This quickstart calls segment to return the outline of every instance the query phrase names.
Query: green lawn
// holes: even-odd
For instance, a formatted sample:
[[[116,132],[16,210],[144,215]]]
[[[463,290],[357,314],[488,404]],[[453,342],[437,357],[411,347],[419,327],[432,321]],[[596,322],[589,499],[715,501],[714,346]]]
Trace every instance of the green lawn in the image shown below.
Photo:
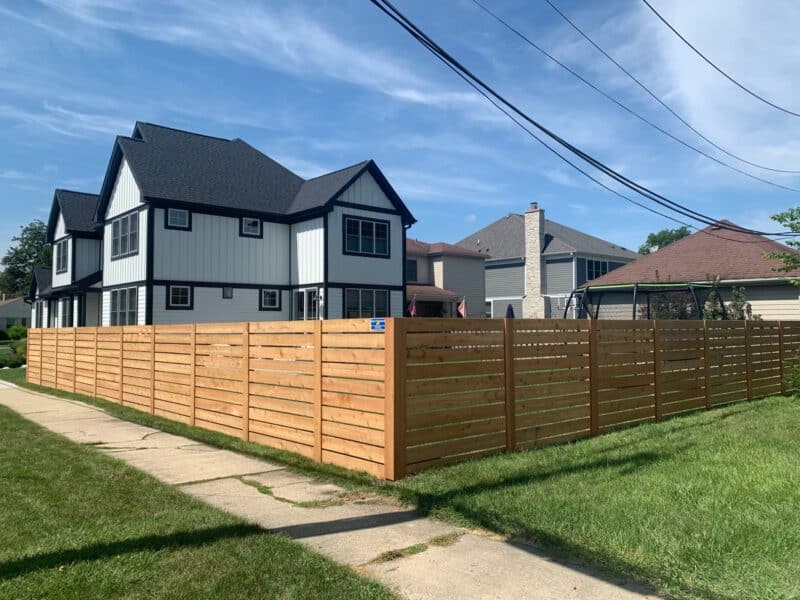
[[[634,577],[673,597],[686,598],[800,599],[800,401],[788,398],[773,398],[697,414],[656,425],[643,426],[569,445],[487,458],[450,467],[427,471],[401,482],[403,496],[435,516],[469,526],[477,526],[529,539],[563,556],[574,558],[613,574]]]
[[[654,425],[643,426],[568,445],[498,456],[425,472],[392,485],[251,444],[226,436],[174,423],[100,400],[90,400],[116,414],[223,447],[290,464],[292,468],[335,479],[338,483],[396,495],[439,518],[531,540],[560,556],[590,565],[612,575],[635,578],[672,597],[725,599],[800,598],[800,399],[774,398],[703,412]],[[25,376],[19,370],[3,370],[0,378],[18,380]]]
[[[393,594],[378,584],[362,578],[346,567],[339,566],[280,535],[271,534],[208,506],[90,447],[77,445],[43,429],[0,406],[0,597],[5,598],[235,598],[392,598]]]

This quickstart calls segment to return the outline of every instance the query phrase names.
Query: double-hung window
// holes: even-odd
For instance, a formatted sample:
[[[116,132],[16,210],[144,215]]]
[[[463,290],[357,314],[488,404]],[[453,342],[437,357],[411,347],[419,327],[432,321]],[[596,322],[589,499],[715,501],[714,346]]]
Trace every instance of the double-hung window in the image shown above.
[[[246,237],[262,238],[262,224],[260,219],[248,217],[240,217],[240,236]]]
[[[168,208],[166,211],[166,223],[165,227],[168,229],[187,230],[187,231],[191,230],[191,219],[190,212],[184,209]]]
[[[259,306],[260,310],[281,310],[281,299],[280,290],[276,289],[261,289],[260,291]]]
[[[384,289],[357,289],[349,288],[345,290],[345,318],[364,318],[387,317],[389,312],[389,291]]]
[[[69,240],[65,239],[56,243],[56,274],[65,273],[68,268]]]
[[[193,308],[193,294],[191,286],[183,285],[169,285],[167,288],[167,309],[190,310]]]
[[[138,230],[139,218],[138,212],[124,216],[112,221],[112,237],[111,258],[115,259],[137,254],[139,247],[139,241]]]
[[[587,281],[592,280],[604,275],[608,272],[608,262],[601,260],[586,260],[587,272]]]
[[[418,280],[418,261],[415,259],[407,259],[406,264],[406,281],[410,283],[416,283]]]
[[[138,324],[138,289],[134,287],[119,289],[110,291],[110,326],[129,325],[134,325]]]
[[[351,254],[389,258],[389,222],[385,221],[358,217],[344,216],[344,254]]]

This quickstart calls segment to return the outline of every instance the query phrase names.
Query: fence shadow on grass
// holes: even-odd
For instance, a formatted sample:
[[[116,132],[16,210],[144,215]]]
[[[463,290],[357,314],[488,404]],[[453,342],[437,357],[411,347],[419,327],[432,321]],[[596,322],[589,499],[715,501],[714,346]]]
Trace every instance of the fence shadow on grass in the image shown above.
[[[145,551],[161,551],[197,547],[228,539],[239,539],[257,535],[264,535],[266,531],[255,525],[240,524],[187,531],[183,531],[165,535],[155,535],[90,545],[78,548],[54,551],[0,563],[0,580],[10,579],[38,571],[75,563],[95,561]]]
[[[689,448],[691,444],[671,447],[668,452],[637,452],[625,457],[591,460],[567,467],[541,471],[535,466],[509,477],[477,482],[471,485],[439,493],[415,493],[410,499],[416,502],[422,514],[429,514],[437,509],[446,507],[462,516],[466,520],[488,530],[498,531],[498,523],[490,512],[479,506],[473,508],[458,500],[469,496],[545,482],[555,478],[598,470],[617,469],[615,476],[626,476],[646,467],[669,459]],[[501,528],[514,533],[507,543],[517,548],[540,557],[544,557],[571,569],[639,593],[656,595],[656,591],[650,586],[657,580],[657,574],[629,562],[610,552],[595,548],[590,548],[545,530],[533,527],[522,520],[509,519],[506,513]],[[700,589],[680,582],[673,582],[686,595],[703,597],[712,600],[732,600],[727,596],[715,593],[704,588]],[[611,450],[616,451],[622,449],[616,444]]]

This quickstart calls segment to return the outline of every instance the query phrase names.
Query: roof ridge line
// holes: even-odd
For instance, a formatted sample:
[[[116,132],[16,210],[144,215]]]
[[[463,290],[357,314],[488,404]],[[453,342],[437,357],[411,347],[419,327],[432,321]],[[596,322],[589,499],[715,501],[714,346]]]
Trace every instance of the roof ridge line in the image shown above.
[[[309,182],[317,179],[335,174],[369,162],[374,162],[373,159],[367,159],[333,171],[326,173],[304,180],[305,182]]]
[[[67,192],[77,194],[96,196],[100,197],[99,196],[99,193],[87,192],[83,192],[78,190],[63,188],[57,188],[59,187],[55,188],[55,192]]]
[[[178,132],[196,136],[228,142],[232,142],[238,140],[243,141],[239,138],[230,139],[217,136],[213,136],[208,134],[200,133],[178,128],[145,121],[136,121],[135,126],[141,125],[145,125]],[[146,141],[144,140],[136,140],[139,141]]]

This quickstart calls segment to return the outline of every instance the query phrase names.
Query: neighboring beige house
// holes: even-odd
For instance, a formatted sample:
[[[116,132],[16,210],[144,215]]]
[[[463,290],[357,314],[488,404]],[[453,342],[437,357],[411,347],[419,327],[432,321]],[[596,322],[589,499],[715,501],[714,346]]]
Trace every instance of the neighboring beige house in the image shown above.
[[[485,293],[484,266],[486,255],[447,243],[435,243],[431,244],[409,238],[406,242],[406,286],[407,303],[416,299],[417,317],[456,317],[457,304],[466,299],[467,317],[484,317]]]
[[[731,287],[743,287],[753,315],[768,320],[800,320],[800,289],[791,283],[791,278],[800,278],[800,272],[784,273],[774,271],[783,264],[778,260],[767,260],[764,253],[792,251],[788,247],[759,235],[734,231],[716,226],[709,226],[591,282],[589,292],[593,298],[603,295],[598,317],[632,319],[632,296],[630,292],[614,292],[615,287],[648,284],[683,283],[692,284],[710,284],[714,278],[719,278],[719,288],[724,301],[730,300]],[[734,223],[723,219],[722,224],[737,227]]]

